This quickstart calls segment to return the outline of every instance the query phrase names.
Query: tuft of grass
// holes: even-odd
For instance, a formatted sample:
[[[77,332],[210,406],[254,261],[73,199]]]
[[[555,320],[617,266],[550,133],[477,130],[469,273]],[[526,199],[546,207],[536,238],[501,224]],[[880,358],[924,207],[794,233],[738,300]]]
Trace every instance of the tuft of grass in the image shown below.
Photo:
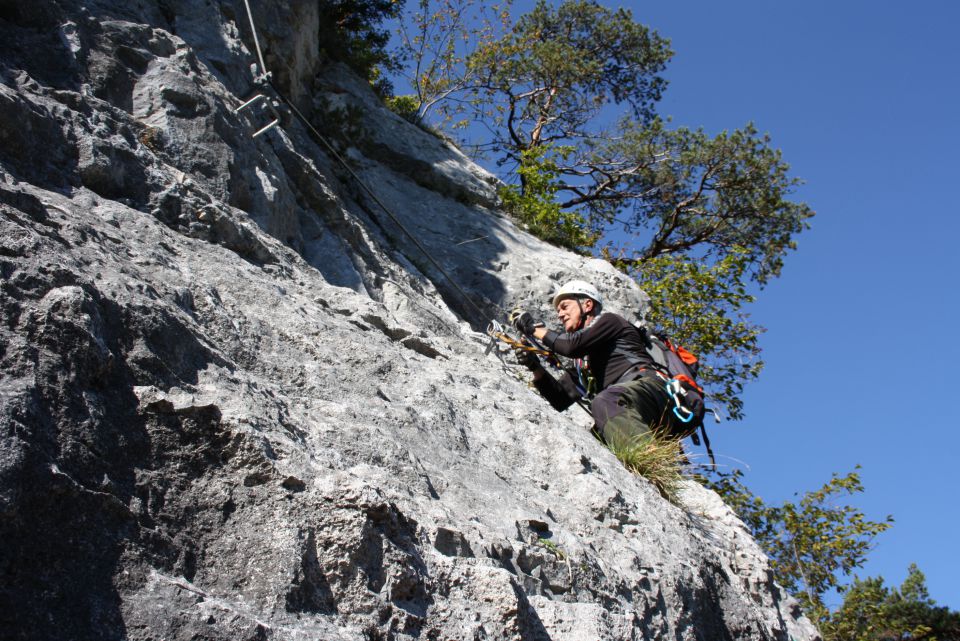
[[[679,494],[684,471],[687,465],[687,460],[680,440],[658,435],[651,433],[633,435],[615,435],[607,440],[607,446],[628,470],[649,480],[657,489],[663,497],[675,505],[679,505]]]
[[[565,560],[566,556],[559,546],[552,540],[540,537],[537,542],[540,545],[545,548],[556,557],[560,560]]]

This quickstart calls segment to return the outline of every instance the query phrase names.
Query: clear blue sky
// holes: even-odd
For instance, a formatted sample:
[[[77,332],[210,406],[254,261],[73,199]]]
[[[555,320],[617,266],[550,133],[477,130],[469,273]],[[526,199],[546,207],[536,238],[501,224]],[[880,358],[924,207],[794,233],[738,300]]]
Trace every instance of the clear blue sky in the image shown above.
[[[852,502],[876,521],[891,513],[897,522],[879,537],[861,576],[883,576],[888,584],[899,585],[912,561],[925,573],[932,598],[940,604],[960,610],[960,557],[954,542],[959,529],[957,464],[960,459],[960,408],[955,407],[954,363],[960,360],[958,344],[960,207],[952,188],[960,171],[960,3],[944,0],[903,3],[867,1],[676,0],[669,2],[600,2],[630,8],[638,20],[671,39],[676,54],[665,75],[671,83],[659,108],[677,125],[700,126],[713,133],[755,122],[806,182],[796,196],[817,210],[811,230],[798,237],[799,249],[787,258],[783,276],[761,293],[752,318],[769,329],[762,339],[766,370],[745,394],[747,420],[711,428],[715,453],[748,463],[746,483],[769,503],[787,500],[859,465],[866,491]]]
[[[702,126],[712,133],[754,121],[760,131],[769,132],[796,174],[807,181],[797,195],[817,211],[811,230],[799,236],[799,249],[788,257],[783,276],[761,293],[752,318],[769,329],[762,341],[767,368],[746,394],[746,421],[712,428],[714,451],[748,462],[747,485],[769,502],[791,499],[794,492],[818,488],[834,472],[846,473],[859,463],[866,492],[853,501],[872,519],[894,515],[894,528],[879,536],[862,575],[880,576],[898,586],[912,561],[925,573],[931,595],[939,604],[960,610],[960,568],[957,464],[960,460],[960,409],[956,405],[960,287],[960,208],[954,190],[960,170],[960,3],[943,0],[906,3],[857,1],[852,2],[690,1],[627,4],[637,20],[671,38],[676,54],[665,75],[671,81],[660,109],[679,125]]]

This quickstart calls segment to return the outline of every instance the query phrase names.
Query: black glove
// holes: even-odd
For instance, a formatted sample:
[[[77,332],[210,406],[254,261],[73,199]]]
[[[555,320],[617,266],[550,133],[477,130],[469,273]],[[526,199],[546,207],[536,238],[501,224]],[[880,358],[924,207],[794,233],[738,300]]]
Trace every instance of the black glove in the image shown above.
[[[544,325],[534,320],[530,313],[518,308],[512,311],[509,317],[509,323],[524,335],[532,335],[535,328]]]
[[[518,347],[514,347],[514,355],[518,364],[523,366],[532,371],[536,371],[542,369],[542,366],[538,357],[534,352]]]

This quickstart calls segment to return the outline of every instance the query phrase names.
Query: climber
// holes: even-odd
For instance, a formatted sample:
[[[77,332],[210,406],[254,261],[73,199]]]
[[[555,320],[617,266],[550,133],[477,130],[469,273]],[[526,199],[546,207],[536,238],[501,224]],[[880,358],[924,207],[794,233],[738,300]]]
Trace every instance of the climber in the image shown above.
[[[602,299],[597,289],[587,281],[573,280],[563,285],[551,298],[563,329],[562,333],[548,329],[528,312],[518,309],[509,315],[511,324],[524,335],[534,338],[554,353],[574,359],[574,363],[559,380],[549,375],[534,352],[515,349],[517,361],[533,372],[534,387],[559,412],[583,398],[592,399],[590,407],[595,422],[594,433],[609,444],[649,432],[674,436],[682,436],[682,426],[676,425],[671,413],[671,399],[665,388],[666,377],[659,371],[645,347],[645,338],[637,328],[617,313],[602,312]]]

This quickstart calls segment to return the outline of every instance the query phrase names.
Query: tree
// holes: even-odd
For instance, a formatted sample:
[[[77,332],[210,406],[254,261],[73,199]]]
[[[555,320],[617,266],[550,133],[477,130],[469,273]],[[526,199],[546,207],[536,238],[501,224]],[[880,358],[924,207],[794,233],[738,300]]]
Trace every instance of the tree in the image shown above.
[[[345,63],[360,75],[368,79],[381,95],[391,94],[392,87],[385,74],[399,72],[400,62],[387,48],[391,34],[380,25],[383,21],[397,16],[402,10],[405,0],[318,0],[320,23],[318,37],[321,54],[329,59]]]
[[[522,16],[505,36],[480,48],[467,62],[479,78],[474,97],[480,119],[492,119],[494,127],[490,146],[507,158],[519,162],[519,152],[544,145],[595,140],[599,134],[594,121],[604,106],[611,103],[627,107],[630,114],[644,122],[651,120],[666,82],[658,75],[671,55],[667,41],[645,27],[634,22],[628,10],[611,11],[591,1],[567,0],[554,7],[540,0],[532,11]]]
[[[813,212],[804,204],[787,200],[800,181],[791,177],[779,151],[771,148],[769,136],[759,134],[753,126],[711,137],[700,130],[668,130],[661,120],[642,127],[633,122],[622,123],[619,137],[597,144],[587,166],[595,178],[589,191],[578,189],[577,197],[564,205],[586,204],[594,218],[622,224],[628,231],[646,233],[646,242],[635,244],[632,254],[635,265],[662,255],[681,255],[700,260],[721,259],[734,251],[747,259],[747,275],[761,284],[780,274],[785,253],[795,247],[794,236],[807,228]]]
[[[854,506],[833,504],[836,499],[862,492],[863,488],[856,470],[842,477],[835,475],[819,489],[805,494],[797,503],[786,502],[778,506],[769,506],[741,483],[742,472],[737,470],[729,474],[718,474],[717,480],[707,482],[707,486],[717,491],[744,522],[770,558],[775,575],[782,586],[797,597],[808,616],[822,626],[831,620],[824,598],[828,592],[842,587],[842,580],[864,564],[874,537],[892,526],[893,517],[888,516],[882,521],[870,521]]]
[[[543,147],[574,152],[543,153],[556,167],[560,208],[583,210],[587,224],[604,225],[619,222],[632,231],[646,231],[647,237],[632,253],[640,261],[668,253],[690,253],[697,249],[722,256],[733,245],[748,252],[752,276],[761,282],[779,274],[783,254],[794,247],[792,237],[804,229],[811,210],[786,199],[799,182],[790,176],[779,152],[751,125],[710,138],[701,130],[669,129],[654,110],[667,84],[660,75],[672,54],[667,40],[635,21],[627,9],[612,11],[588,0],[567,0],[554,8],[541,0],[530,13],[523,15],[506,36],[481,46],[467,62],[479,79],[473,97],[477,119],[492,122],[492,138],[486,145],[501,156],[501,163],[520,165],[523,153]],[[623,107],[613,128],[607,125],[613,115],[608,106]]]
[[[960,613],[936,605],[935,601],[929,597],[923,573],[913,563],[909,568],[907,577],[899,589],[885,587],[882,578],[855,579],[853,583],[844,590],[843,604],[823,622],[822,629],[826,641],[948,641],[960,639]]]

